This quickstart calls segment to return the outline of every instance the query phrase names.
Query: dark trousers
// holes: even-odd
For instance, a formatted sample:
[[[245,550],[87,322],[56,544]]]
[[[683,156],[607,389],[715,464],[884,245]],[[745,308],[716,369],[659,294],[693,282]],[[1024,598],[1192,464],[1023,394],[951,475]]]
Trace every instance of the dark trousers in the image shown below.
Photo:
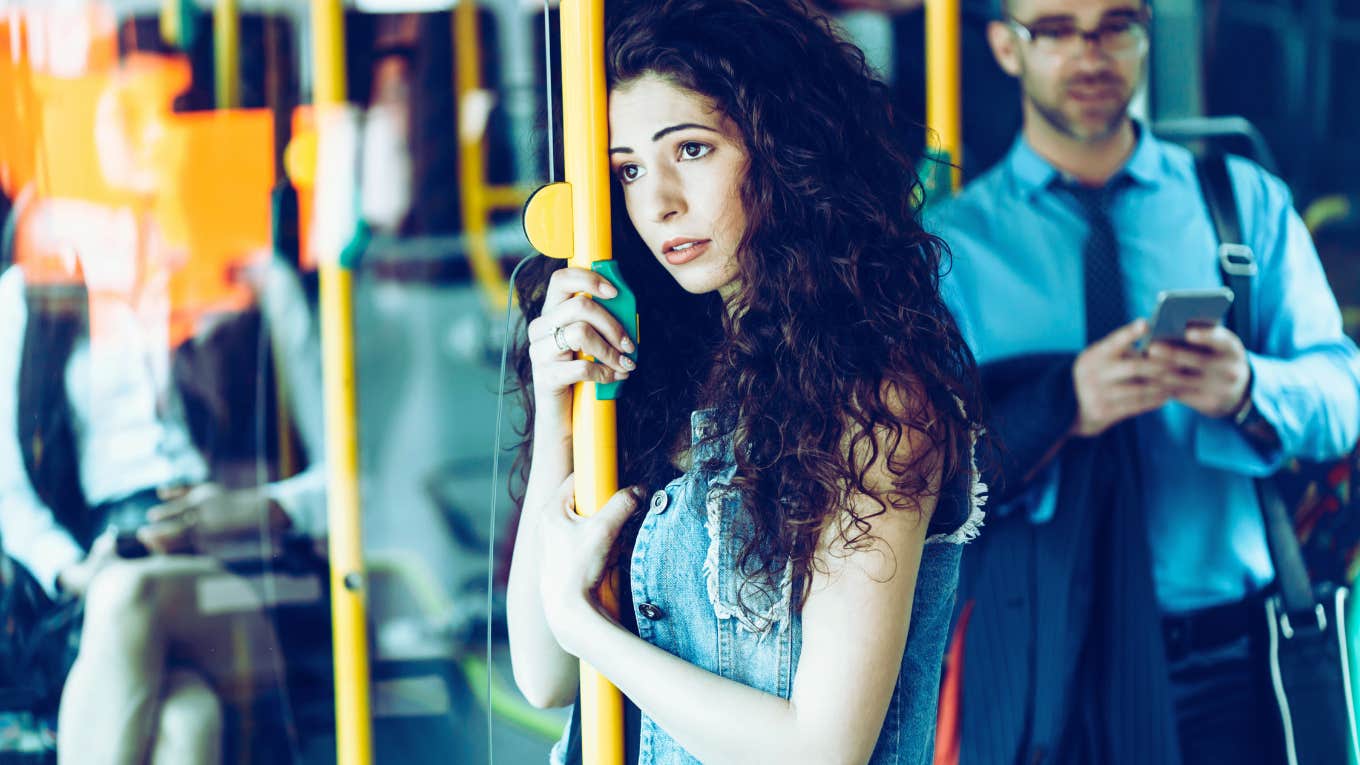
[[[1194,620],[1168,620],[1167,638],[1172,687],[1183,765],[1280,765],[1283,761],[1280,723],[1268,669],[1265,620],[1260,603],[1254,599],[1216,610],[1210,617],[1220,628],[1219,640],[1198,641],[1189,639],[1176,627],[1188,627],[1193,632]],[[1243,627],[1237,638],[1229,637],[1238,622]]]
[[[55,714],[63,685],[78,652],[83,620],[83,600],[68,596],[50,600],[34,577],[17,561],[9,559],[0,562],[0,627],[0,708],[21,709],[46,714]],[[96,536],[111,527],[123,531],[132,531],[144,524],[147,512],[160,503],[155,490],[145,490],[123,498],[91,507],[89,528]]]

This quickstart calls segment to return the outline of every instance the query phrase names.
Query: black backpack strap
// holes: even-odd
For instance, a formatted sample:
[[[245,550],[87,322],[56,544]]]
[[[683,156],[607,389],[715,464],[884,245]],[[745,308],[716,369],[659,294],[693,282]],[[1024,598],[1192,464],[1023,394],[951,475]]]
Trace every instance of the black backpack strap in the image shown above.
[[[1228,171],[1226,155],[1218,154],[1196,159],[1196,168],[1205,204],[1218,238],[1218,261],[1223,280],[1234,291],[1234,301],[1229,318],[1229,327],[1249,348],[1253,343],[1251,296],[1257,266],[1254,252],[1245,244],[1238,207]],[[1273,478],[1254,480],[1262,511],[1269,548],[1276,573],[1276,580],[1286,614],[1311,616],[1318,606],[1289,511]]]
[[[1257,273],[1256,255],[1245,243],[1238,209],[1228,169],[1226,155],[1215,154],[1210,156],[1197,158],[1196,168],[1206,207],[1218,237],[1218,264],[1224,283],[1234,291],[1234,300],[1229,313],[1229,327],[1249,347],[1253,342],[1251,298],[1253,280]]]

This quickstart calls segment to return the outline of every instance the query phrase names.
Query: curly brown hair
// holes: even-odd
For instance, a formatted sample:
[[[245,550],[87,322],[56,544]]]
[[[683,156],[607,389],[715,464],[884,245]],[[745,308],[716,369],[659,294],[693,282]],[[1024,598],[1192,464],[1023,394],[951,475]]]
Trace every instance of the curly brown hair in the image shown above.
[[[884,85],[871,74],[859,49],[839,38],[828,21],[798,0],[611,0],[607,6],[606,72],[611,90],[650,73],[710,99],[740,129],[750,164],[740,195],[748,224],[738,251],[740,287],[728,312],[716,294],[690,295],[656,262],[628,221],[617,180],[614,187],[615,259],[638,297],[643,331],[638,369],[627,381],[619,408],[620,480],[657,488],[677,473],[671,461],[694,408],[715,407],[731,417],[738,492],[754,533],[742,543],[738,570],[771,587],[790,566],[798,587],[795,609],[805,601],[818,540],[828,523],[838,518],[843,545],[854,549],[872,538],[871,518],[890,510],[918,511],[940,473],[941,498],[931,518],[931,533],[955,531],[967,518],[971,444],[978,411],[975,362],[940,294],[946,247],[922,228],[919,211],[922,190],[911,160],[902,149]],[[561,262],[527,264],[517,290],[526,317],[540,313],[548,279]],[[534,413],[527,345],[522,339],[515,357],[530,439]],[[891,455],[892,491],[871,490],[867,476],[881,452]],[[866,514],[850,506],[856,493],[876,499],[878,510]],[[532,444],[526,438],[518,450],[521,488]],[[908,436],[926,450],[898,448]]]

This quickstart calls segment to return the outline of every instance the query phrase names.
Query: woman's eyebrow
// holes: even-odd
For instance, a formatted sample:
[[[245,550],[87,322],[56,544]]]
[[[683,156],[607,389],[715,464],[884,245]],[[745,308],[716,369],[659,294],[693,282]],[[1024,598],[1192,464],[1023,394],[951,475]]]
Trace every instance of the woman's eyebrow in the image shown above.
[[[662,129],[653,135],[652,140],[654,142],[658,141],[667,135],[674,132],[687,129],[698,129],[716,133],[720,132],[712,127],[696,123],[683,123],[671,126]],[[633,153],[633,149],[626,147],[615,147],[608,150],[610,155],[625,153]]]
[[[719,133],[716,129],[705,125],[694,123],[684,123],[664,128],[653,135],[652,140],[654,142],[658,141],[665,136],[671,133],[690,128],[705,130],[710,132]]]

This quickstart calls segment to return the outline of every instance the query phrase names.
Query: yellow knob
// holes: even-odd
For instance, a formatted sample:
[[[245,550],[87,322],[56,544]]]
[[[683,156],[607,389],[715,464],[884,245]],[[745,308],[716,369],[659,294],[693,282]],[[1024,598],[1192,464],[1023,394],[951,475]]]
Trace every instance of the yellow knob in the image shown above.
[[[573,251],[573,233],[572,222],[573,208],[570,183],[558,182],[543,186],[533,193],[526,203],[523,217],[526,236],[535,249],[547,256],[560,259],[570,259]]]

